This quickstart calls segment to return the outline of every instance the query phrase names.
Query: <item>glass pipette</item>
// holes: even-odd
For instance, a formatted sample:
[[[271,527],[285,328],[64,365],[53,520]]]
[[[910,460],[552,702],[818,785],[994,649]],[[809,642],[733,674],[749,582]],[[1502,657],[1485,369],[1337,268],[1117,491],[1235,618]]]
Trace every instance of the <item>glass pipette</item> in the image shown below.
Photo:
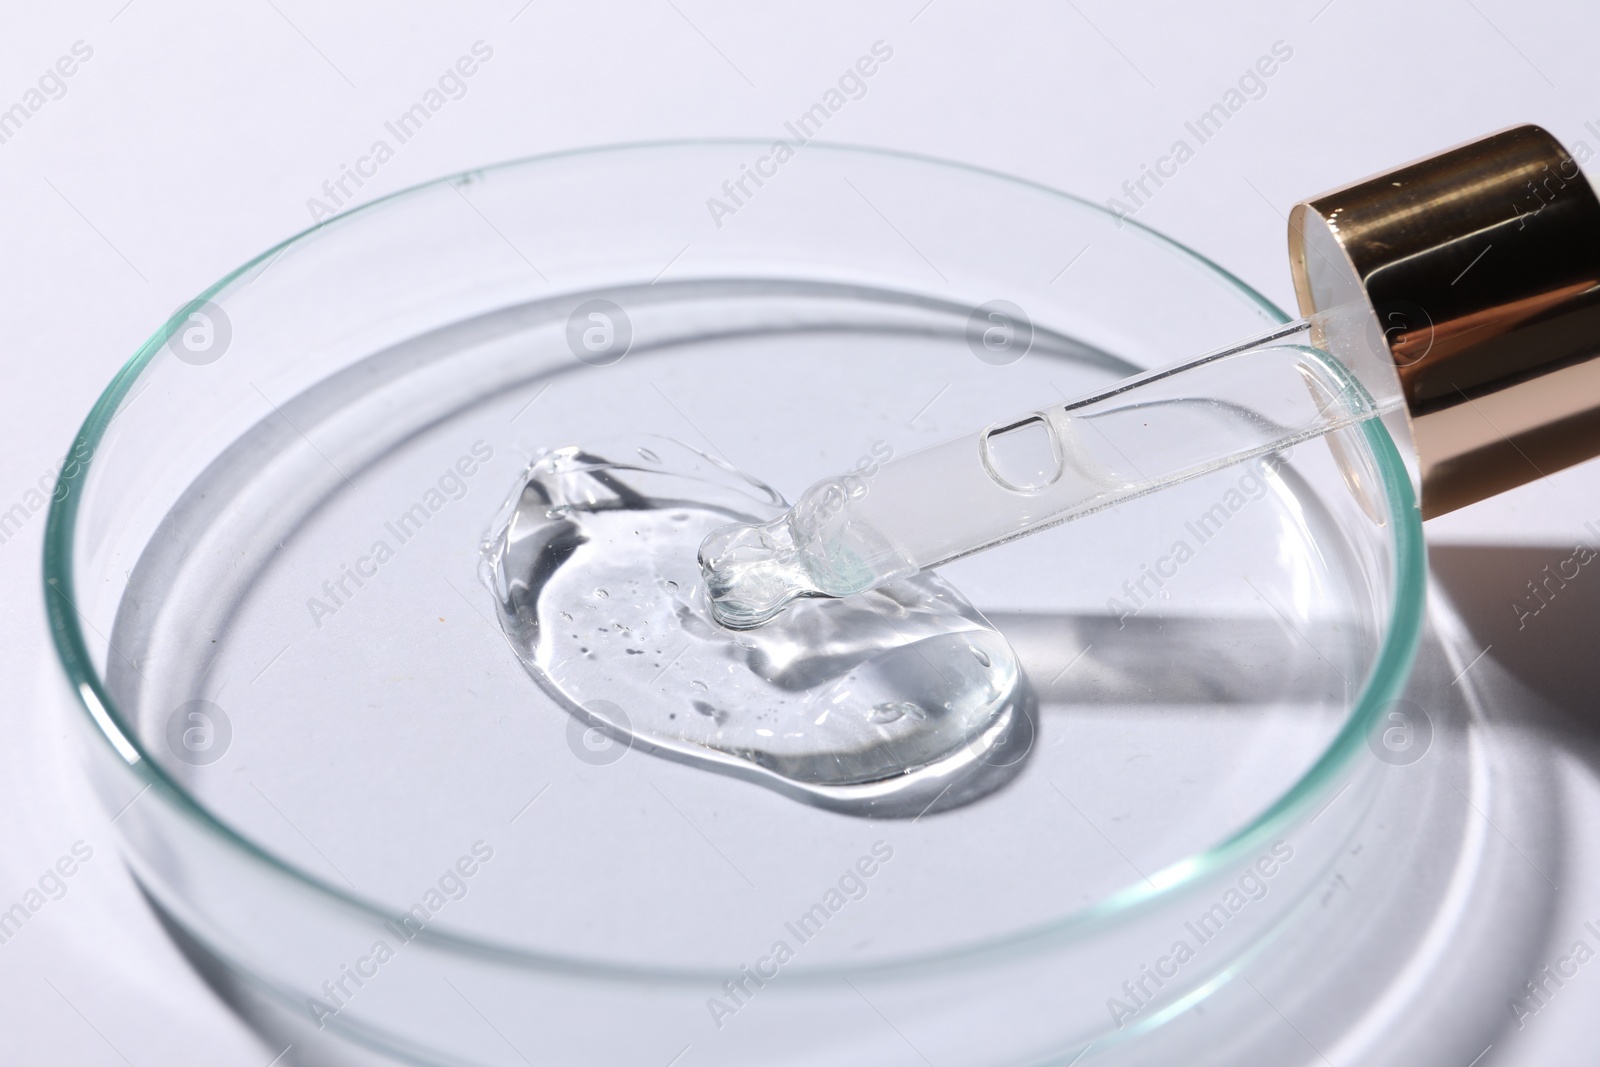
[[[1271,330],[1249,341],[1124,380],[1106,390],[1028,413],[888,461],[872,473],[825,479],[808,489],[787,513],[765,524],[734,524],[712,533],[700,547],[700,561],[716,619],[733,629],[763,625],[797,597],[847,597],[1216,470],[1404,407],[1399,384],[1369,307],[1353,302]]]

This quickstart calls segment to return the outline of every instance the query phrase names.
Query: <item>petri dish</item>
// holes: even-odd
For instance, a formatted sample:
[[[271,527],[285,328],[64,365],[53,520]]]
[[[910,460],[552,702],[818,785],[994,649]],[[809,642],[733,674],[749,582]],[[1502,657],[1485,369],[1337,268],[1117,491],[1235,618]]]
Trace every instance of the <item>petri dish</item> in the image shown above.
[[[332,219],[264,253],[181,307],[113,379],[81,430],[50,515],[44,573],[54,641],[88,740],[89,777],[111,811],[127,863],[175,938],[239,1011],[313,1062],[524,1063],[694,1062],[1036,1064],[1139,1047],[1137,1037],[1202,1004],[1312,908],[1312,891],[1361,820],[1381,769],[1367,740],[1410,672],[1422,619],[1424,572],[1420,525],[1404,460],[1381,424],[1362,425],[959,562],[942,571],[1015,648],[1037,699],[1031,731],[991,758],[1013,768],[1004,786],[972,803],[905,819],[860,819],[597,736],[532,682],[505,641],[479,576],[480,541],[538,450],[650,434],[678,440],[787,494],[887,448],[898,453],[1255,332],[1286,317],[1235,277],[1160,235],[1051,188],[968,166],[851,146],[725,141],[634,145],[543,156],[434,181]]]

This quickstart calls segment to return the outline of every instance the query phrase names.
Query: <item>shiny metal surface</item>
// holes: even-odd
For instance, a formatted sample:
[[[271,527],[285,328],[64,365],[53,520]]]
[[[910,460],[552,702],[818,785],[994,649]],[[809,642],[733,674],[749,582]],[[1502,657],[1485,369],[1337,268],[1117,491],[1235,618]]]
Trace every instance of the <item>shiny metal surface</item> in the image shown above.
[[[1420,469],[1423,516],[1442,514],[1600,454],[1600,266],[1600,203],[1572,155],[1544,129],[1529,125],[1509,129],[1380,174],[1297,205],[1289,218],[1290,258],[1300,309],[1305,314],[1366,296],[1401,379]]]

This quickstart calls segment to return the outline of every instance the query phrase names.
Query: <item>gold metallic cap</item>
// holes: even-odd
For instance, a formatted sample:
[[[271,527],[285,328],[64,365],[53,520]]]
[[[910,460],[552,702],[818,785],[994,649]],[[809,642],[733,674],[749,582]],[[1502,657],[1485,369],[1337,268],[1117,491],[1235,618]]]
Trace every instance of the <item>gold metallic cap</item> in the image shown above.
[[[1298,204],[1289,217],[1289,252],[1300,311],[1306,315],[1365,298],[1399,374],[1420,470],[1422,517],[1434,517],[1600,454],[1600,287],[1600,203],[1569,151],[1537,125],[1505,130]]]

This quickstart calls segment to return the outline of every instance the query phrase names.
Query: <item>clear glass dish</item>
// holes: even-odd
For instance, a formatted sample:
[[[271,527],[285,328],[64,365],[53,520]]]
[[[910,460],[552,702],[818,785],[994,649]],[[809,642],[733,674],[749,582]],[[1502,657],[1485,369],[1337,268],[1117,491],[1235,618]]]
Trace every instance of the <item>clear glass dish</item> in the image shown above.
[[[1039,698],[1036,733],[1008,749],[1021,768],[1006,786],[973,804],[912,819],[857,819],[595,737],[531,682],[504,641],[478,574],[479,540],[535,450],[645,433],[676,437],[790,495],[886,446],[896,453],[1256,332],[1285,316],[1222,269],[1140,226],[1038,184],[925,158],[811,143],[780,163],[767,143],[741,141],[627,146],[531,159],[427,184],[325,223],[259,256],[179,310],[112,382],[84,424],[49,518],[44,576],[55,645],[90,736],[91,779],[111,812],[128,864],[175,936],[249,1018],[326,1061],[437,1063],[845,1063],[1036,1064],[1119,1043],[1201,1003],[1293,923],[1361,818],[1381,768],[1367,741],[1408,676],[1418,639],[1425,587],[1421,531],[1404,462],[1374,421],[956,563],[943,572],[1013,643]]]

